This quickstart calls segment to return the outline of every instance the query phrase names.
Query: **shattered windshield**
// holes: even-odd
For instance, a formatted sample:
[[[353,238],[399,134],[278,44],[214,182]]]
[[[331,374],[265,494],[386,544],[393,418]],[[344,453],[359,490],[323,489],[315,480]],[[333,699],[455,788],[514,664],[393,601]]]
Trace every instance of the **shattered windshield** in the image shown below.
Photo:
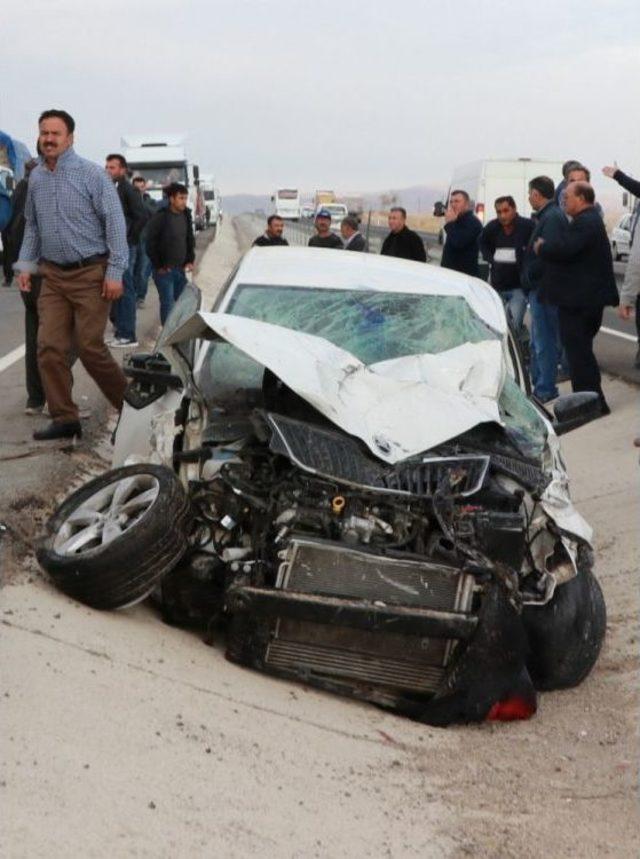
[[[463,297],[407,293],[388,293],[363,289],[345,290],[239,285],[226,312],[278,325],[323,338],[354,355],[367,365],[408,355],[426,353],[436,354],[463,344],[499,339],[499,335],[484,323]]]
[[[363,290],[342,290],[240,285],[225,312],[278,325],[321,337],[352,354],[368,365],[408,355],[426,353],[436,354],[464,344],[501,339],[499,335],[477,315],[463,297],[406,293],[387,293]],[[230,343],[211,342],[202,366],[199,383],[208,405],[234,413],[261,406],[264,368]],[[498,405],[510,439],[526,457],[540,458],[546,439],[546,427],[537,411],[511,377],[507,377]]]

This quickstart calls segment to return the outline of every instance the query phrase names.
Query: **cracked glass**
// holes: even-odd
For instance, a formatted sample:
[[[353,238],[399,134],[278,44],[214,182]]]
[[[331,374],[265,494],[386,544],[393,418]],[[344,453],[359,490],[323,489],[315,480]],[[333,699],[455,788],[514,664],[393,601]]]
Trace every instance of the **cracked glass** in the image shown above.
[[[500,335],[488,326],[461,296],[423,295],[412,293],[389,293],[365,290],[341,290],[249,285],[239,285],[226,312],[278,325],[321,337],[352,354],[367,365],[408,355],[425,353],[436,354],[464,344],[500,339]],[[229,411],[257,407],[262,404],[262,383],[264,367],[227,342],[213,342],[209,348],[198,382],[208,403]],[[546,428],[537,411],[513,379],[508,376],[499,400],[500,411],[512,440],[527,455],[537,457],[541,454],[546,438]]]

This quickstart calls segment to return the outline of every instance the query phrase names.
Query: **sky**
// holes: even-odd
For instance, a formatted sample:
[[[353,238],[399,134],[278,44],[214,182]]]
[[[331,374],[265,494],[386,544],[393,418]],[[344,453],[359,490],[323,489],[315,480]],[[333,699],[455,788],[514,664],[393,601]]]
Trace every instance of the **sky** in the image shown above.
[[[100,163],[107,152],[118,151],[123,133],[185,132],[190,159],[205,173],[213,173],[223,193],[268,193],[278,186],[339,189],[342,193],[426,185],[445,187],[455,166],[488,157],[577,158],[596,171],[615,160],[627,172],[640,177],[640,4],[635,0],[490,0],[459,0],[449,3],[426,0],[269,0],[24,0],[3,8],[0,62],[0,128],[30,144],[35,140],[38,114],[48,107],[66,108],[76,119],[76,151]],[[596,190],[612,181],[598,178]]]

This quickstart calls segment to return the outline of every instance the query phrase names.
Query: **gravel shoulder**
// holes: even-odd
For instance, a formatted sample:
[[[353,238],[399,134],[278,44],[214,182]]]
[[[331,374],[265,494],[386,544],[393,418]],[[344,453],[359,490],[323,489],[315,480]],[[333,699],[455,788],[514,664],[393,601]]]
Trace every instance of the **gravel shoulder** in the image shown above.
[[[609,381],[606,392],[614,413],[562,439],[577,506],[594,527],[598,572],[610,612],[607,642],[594,672],[578,689],[541,695],[539,713],[529,722],[437,729],[418,725],[370,707],[255,673],[225,662],[221,640],[208,647],[194,634],[163,625],[151,606],[111,614],[92,611],[57,593],[39,574],[30,555],[10,559],[13,573],[0,593],[2,774],[3,855],[9,857],[198,856],[371,857],[629,857],[637,855],[638,590],[637,585],[638,462],[631,446],[638,390],[619,381]],[[197,280],[209,303],[252,236],[228,220],[203,258]]]

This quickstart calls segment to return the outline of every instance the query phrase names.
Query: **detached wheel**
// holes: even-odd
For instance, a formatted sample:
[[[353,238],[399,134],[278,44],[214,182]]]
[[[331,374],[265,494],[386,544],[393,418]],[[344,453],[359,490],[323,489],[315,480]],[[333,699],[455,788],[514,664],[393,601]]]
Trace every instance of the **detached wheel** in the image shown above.
[[[47,535],[37,553],[38,561],[62,592],[96,609],[115,609],[133,605],[148,596],[160,579],[175,566],[187,549],[190,524],[190,506],[185,492],[175,473],[163,466],[145,464],[118,468],[90,481],[66,499],[47,523]]]
[[[600,585],[590,569],[582,568],[576,577],[559,586],[551,601],[545,607],[526,606],[523,611],[522,620],[528,637],[529,649],[527,667],[537,689],[544,690],[570,688],[579,684],[591,671],[599,655],[606,631],[606,606]]]

